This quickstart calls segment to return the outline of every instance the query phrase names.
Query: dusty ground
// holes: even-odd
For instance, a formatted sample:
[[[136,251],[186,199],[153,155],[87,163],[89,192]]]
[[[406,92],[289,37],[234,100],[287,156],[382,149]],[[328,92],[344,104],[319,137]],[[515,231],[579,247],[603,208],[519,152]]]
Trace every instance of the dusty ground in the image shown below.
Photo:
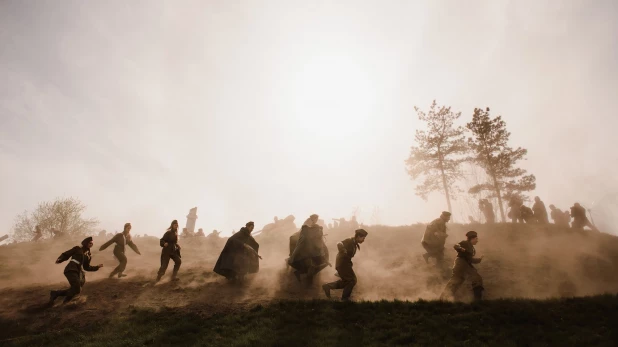
[[[170,284],[171,263],[166,276],[158,285],[153,283],[159,264],[160,249],[157,237],[136,238],[135,242],[143,254],[139,256],[128,249],[127,277],[122,279],[106,279],[116,264],[111,248],[101,252],[97,250],[104,240],[95,239],[93,264],[103,263],[105,267],[94,273],[87,273],[87,282],[81,296],[69,305],[56,304],[52,309],[46,307],[50,289],[63,289],[67,284],[62,272],[66,263],[57,266],[54,261],[60,253],[79,243],[74,241],[21,244],[0,247],[0,321],[13,323],[12,331],[3,333],[0,339],[16,335],[14,328],[26,331],[56,329],[69,325],[76,327],[130,312],[132,308],[148,308],[177,307],[204,316],[235,311],[280,300],[324,298],[318,283],[335,279],[334,268],[326,268],[313,286],[298,284],[284,264],[288,249],[288,235],[274,234],[257,237],[263,259],[260,271],[241,286],[233,286],[211,271],[225,241],[212,242],[205,239],[181,240],[183,261],[180,273],[180,282]],[[579,296],[618,292],[618,237],[590,232],[577,232],[546,226],[499,224],[491,226],[450,225],[447,246],[447,265],[442,268],[423,262],[420,241],[424,225],[368,228],[369,236],[354,259],[354,265],[359,281],[353,295],[354,300],[398,300],[436,299],[447,281],[454,253],[451,245],[463,239],[466,230],[475,229],[481,235],[476,254],[486,256],[478,268],[485,281],[486,298],[547,298],[561,296]],[[337,242],[352,234],[341,230],[329,230],[327,238],[333,264]],[[470,295],[468,286],[460,290],[464,301]]]

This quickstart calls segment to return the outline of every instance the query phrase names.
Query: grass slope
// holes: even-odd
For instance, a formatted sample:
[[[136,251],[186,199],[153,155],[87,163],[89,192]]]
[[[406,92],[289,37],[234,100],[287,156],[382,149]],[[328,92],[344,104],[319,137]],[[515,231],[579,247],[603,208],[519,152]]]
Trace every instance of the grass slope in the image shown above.
[[[347,303],[318,300],[312,301],[284,301],[228,314],[217,314],[206,318],[178,309],[165,308],[158,311],[134,309],[124,316],[110,319],[101,324],[88,326],[77,330],[70,328],[22,337],[0,343],[7,346],[65,346],[74,344],[84,346],[178,345],[229,346],[383,346],[387,345],[460,346],[618,346],[618,295],[602,295],[591,297],[541,301],[529,300],[498,300],[469,305],[432,301],[405,302],[391,301]],[[0,322],[6,329],[17,328],[12,322]]]

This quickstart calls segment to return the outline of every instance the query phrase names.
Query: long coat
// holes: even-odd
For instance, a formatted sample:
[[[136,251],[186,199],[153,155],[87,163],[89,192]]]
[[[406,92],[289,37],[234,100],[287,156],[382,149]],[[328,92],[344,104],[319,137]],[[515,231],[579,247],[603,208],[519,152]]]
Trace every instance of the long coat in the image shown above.
[[[251,235],[249,230],[244,226],[240,231],[231,236],[227,241],[217,261],[213,271],[216,273],[226,277],[231,278],[237,275],[244,275],[250,273],[257,273],[259,270],[259,260],[256,254],[259,249],[259,245]],[[251,247],[255,253],[245,248]]]
[[[317,225],[310,227],[306,225],[303,225],[300,232],[298,240],[290,257],[288,260],[288,264],[302,273],[306,272],[312,263],[319,268],[320,265],[328,263],[329,259],[329,253],[323,237],[323,228]]]

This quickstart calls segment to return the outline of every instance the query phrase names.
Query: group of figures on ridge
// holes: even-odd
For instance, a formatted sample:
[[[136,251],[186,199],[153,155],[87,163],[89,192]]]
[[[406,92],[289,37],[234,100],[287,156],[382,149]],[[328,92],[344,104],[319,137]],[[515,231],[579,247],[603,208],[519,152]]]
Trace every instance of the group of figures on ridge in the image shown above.
[[[249,222],[228,239],[212,271],[233,282],[242,282],[247,274],[257,273],[259,269],[259,245],[251,234],[254,229],[254,222]],[[330,264],[328,250],[324,241],[322,226],[318,225],[318,215],[312,215],[303,225],[300,231],[291,236],[291,241],[295,240],[287,263],[295,269],[295,276],[300,282],[301,274],[306,274],[309,279]],[[68,302],[81,292],[86,281],[85,271],[98,271],[104,264],[91,265],[92,258],[91,249],[94,245],[93,237],[88,237],[81,242],[81,246],[76,246],[61,254],[56,261],[56,265],[69,260],[64,270],[64,274],[70,285],[70,289],[50,291],[50,306],[59,297],[64,297],[64,303]],[[343,300],[349,299],[352,289],[356,284],[356,276],[352,268],[351,258],[356,254],[368,233],[363,229],[356,229],[355,236],[336,244],[339,251],[336,262],[339,280],[322,286],[330,298],[330,289],[343,289]],[[178,223],[175,219],[160,240],[161,252],[161,265],[157,274],[156,282],[161,280],[168,268],[171,259],[174,263],[171,281],[179,281],[177,276],[181,265],[181,247],[178,242]],[[132,224],[126,223],[122,232],[115,235],[98,249],[102,251],[115,243],[113,254],[119,262],[118,266],[108,276],[122,278],[127,265],[127,258],[125,254],[127,246],[140,256],[141,254],[130,233]]]
[[[312,283],[315,275],[331,264],[322,226],[318,224],[319,216],[314,214],[305,221],[300,230],[290,237],[290,255],[285,264],[294,269],[294,275],[300,283],[304,274],[308,284]],[[233,282],[242,282],[247,274],[257,273],[259,269],[259,244],[251,234],[254,229],[254,222],[248,222],[240,231],[232,235],[227,241],[212,271]],[[67,302],[80,293],[85,283],[85,271],[98,271],[103,265],[91,265],[92,256],[90,251],[94,244],[93,237],[88,237],[82,241],[81,246],[76,246],[61,254],[56,261],[57,265],[68,260],[64,273],[70,285],[70,289],[50,291],[50,305],[59,297],[65,297],[64,302]],[[478,243],[478,234],[473,230],[466,234],[467,239],[454,246],[457,256],[453,266],[451,278],[441,296],[443,299],[452,297],[467,278],[471,281],[475,299],[481,300],[483,289],[482,279],[473,265],[481,262],[482,257],[477,258],[474,246]],[[332,290],[343,289],[341,300],[348,301],[357,282],[357,278],[353,268],[352,260],[369,233],[364,229],[356,229],[353,236],[337,243],[337,252],[335,266],[339,280],[321,285],[325,295],[330,298]],[[445,211],[427,226],[421,242],[427,253],[422,256],[426,261],[433,256],[440,264],[444,258],[444,248],[446,237],[446,223],[450,220],[451,214]],[[157,274],[156,282],[160,281],[167,270],[170,260],[174,262],[172,281],[176,281],[181,264],[181,247],[178,243],[178,223],[175,219],[160,240],[161,252],[161,265]],[[122,233],[118,233],[100,247],[100,252],[115,243],[113,253],[120,263],[108,276],[122,278],[127,265],[126,246],[130,247],[137,254],[142,255],[130,236],[131,224],[126,222]]]

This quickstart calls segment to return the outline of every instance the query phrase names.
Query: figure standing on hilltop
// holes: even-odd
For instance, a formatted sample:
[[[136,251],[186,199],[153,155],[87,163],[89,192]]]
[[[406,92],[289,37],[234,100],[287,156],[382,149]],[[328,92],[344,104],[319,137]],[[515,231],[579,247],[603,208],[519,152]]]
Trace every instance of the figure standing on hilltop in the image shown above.
[[[202,228],[199,228],[197,233],[196,234],[197,237],[205,237],[205,236],[204,232]]]
[[[508,203],[509,209],[508,216],[512,221],[512,223],[523,223],[524,221],[521,215],[521,207],[523,204],[523,200],[518,196],[512,196]]]
[[[105,243],[100,247],[99,252],[104,250],[114,243],[116,244],[114,248],[113,253],[116,258],[119,262],[119,265],[110,273],[109,278],[111,278],[117,274],[118,278],[121,278],[127,276],[123,273],[126,267],[128,261],[125,253],[126,245],[128,245],[133,251],[139,255],[141,254],[137,246],[133,243],[131,234],[130,233],[132,227],[130,223],[125,223],[122,233],[118,233],[111,239]]]
[[[525,205],[521,205],[520,210],[520,218],[527,223],[535,223],[536,221],[533,210]]]
[[[450,221],[451,213],[447,211],[443,211],[439,217],[427,225],[425,232],[422,238],[421,243],[426,252],[426,253],[422,255],[426,263],[428,263],[429,258],[432,257],[436,258],[436,265],[439,266],[443,264],[444,254],[444,248],[446,239],[448,236],[446,232],[446,223]]]
[[[454,248],[457,252],[457,254],[452,271],[452,275],[443,292],[440,298],[442,300],[449,296],[453,298],[455,297],[455,293],[464,282],[467,277],[470,280],[474,295],[474,299],[479,302],[482,298],[483,289],[483,281],[473,264],[477,264],[481,262],[484,257],[476,258],[476,251],[474,247],[478,242],[478,234],[474,231],[470,231],[466,234],[467,240],[459,242],[458,244],[454,245]]]
[[[42,231],[39,225],[36,225],[34,233],[34,236],[32,242],[38,242],[43,236]]]
[[[231,236],[227,241],[217,261],[213,271],[231,281],[243,281],[246,274],[257,273],[259,270],[259,259],[263,259],[258,255],[259,245],[250,233],[254,230],[254,222],[250,221],[236,233]]]
[[[479,200],[479,208],[482,212],[485,218],[487,224],[494,224],[495,222],[495,214],[493,209],[493,205],[486,199],[483,199]]]
[[[299,232],[297,241],[292,251],[292,238],[290,238],[290,247],[291,253],[287,263],[295,269],[294,274],[297,280],[301,283],[301,274],[307,274],[308,280],[308,284],[312,283],[313,277],[327,266],[330,265],[329,260],[329,254],[328,249],[324,241],[323,226],[319,225],[319,216],[313,213],[305,222]]]
[[[573,218],[572,229],[583,230],[586,226],[593,230],[598,231],[598,230],[595,226],[591,224],[587,217],[585,208],[578,203],[576,203],[570,208],[571,212],[571,218]]]
[[[349,301],[350,296],[353,289],[357,282],[357,278],[353,269],[352,259],[360,248],[360,244],[362,244],[369,233],[363,229],[357,229],[355,233],[354,237],[349,238],[342,241],[337,244],[338,252],[336,260],[336,269],[341,280],[324,284],[322,287],[327,297],[330,298],[330,290],[343,289],[342,298],[343,301]]]
[[[91,254],[90,249],[94,246],[93,237],[88,237],[81,242],[81,246],[76,246],[60,255],[55,263],[59,264],[71,258],[64,270],[64,274],[70,285],[70,289],[62,290],[52,290],[50,293],[50,300],[49,304],[52,306],[57,297],[65,296],[64,303],[68,302],[75,296],[80,294],[81,290],[85,283],[85,275],[84,271],[96,271],[104,265],[102,264],[95,266],[90,266],[91,258]]]
[[[534,198],[535,202],[532,208],[534,215],[535,218],[538,223],[547,224],[549,224],[549,220],[547,211],[544,202],[537,196]]]
[[[555,207],[552,203],[549,207],[551,211],[550,215],[555,225],[569,227],[570,218],[570,214],[569,216],[565,215],[565,213],[559,209]]]
[[[160,280],[165,273],[168,267],[170,259],[174,261],[174,266],[172,276],[172,281],[178,281],[177,274],[182,263],[180,251],[181,247],[178,243],[178,224],[177,220],[173,220],[170,226],[166,231],[164,235],[160,240],[160,246],[162,247],[161,258],[161,266],[158,272],[156,282],[160,281]]]

